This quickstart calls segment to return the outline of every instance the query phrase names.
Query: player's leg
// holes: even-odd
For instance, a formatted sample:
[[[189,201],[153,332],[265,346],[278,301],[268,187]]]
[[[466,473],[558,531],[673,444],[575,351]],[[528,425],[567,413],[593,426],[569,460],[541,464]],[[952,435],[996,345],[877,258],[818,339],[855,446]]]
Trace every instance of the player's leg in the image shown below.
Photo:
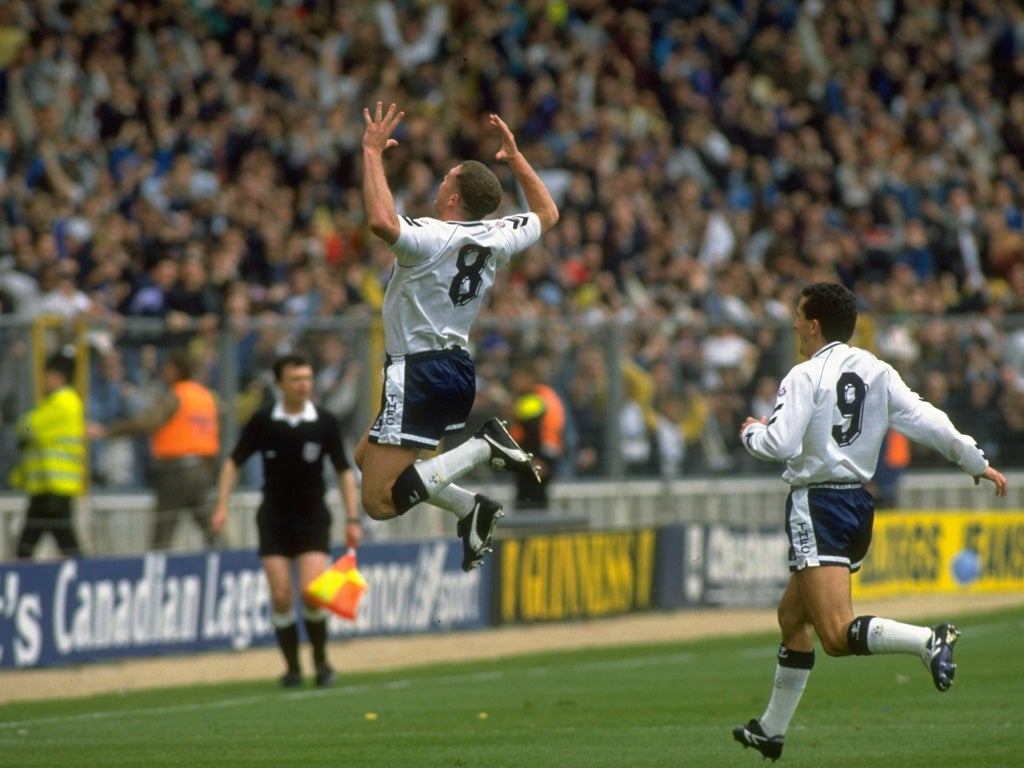
[[[512,440],[504,426],[498,419],[492,419],[486,423],[476,435],[453,448],[426,459],[415,461],[404,468],[395,479],[391,495],[397,514],[402,514],[417,503],[429,499],[433,501],[439,493],[477,467],[489,462],[495,468],[515,470],[528,474],[532,481],[539,481],[530,454],[526,453]]]
[[[848,637],[853,616],[850,575],[860,567],[869,545],[874,512],[874,501],[868,492],[856,484],[838,484],[804,488],[793,488],[787,506],[787,531],[791,545],[789,562],[805,613],[811,622],[825,652],[831,656],[844,656],[851,652]]]
[[[291,559],[281,554],[261,555],[262,566],[269,586],[271,605],[271,618],[279,648],[286,663],[286,672],[281,678],[282,685],[286,687],[295,687],[301,684],[301,673],[298,650],[299,640],[291,578]]]
[[[875,616],[863,615],[852,619],[848,629],[848,643],[851,653],[858,655],[889,654],[898,653],[918,656],[932,675],[933,683],[940,692],[948,690],[952,685],[956,669],[953,659],[953,648],[960,634],[958,629],[951,623],[942,623],[932,627],[913,625]]]
[[[772,692],[761,722],[768,734],[784,735],[799,704],[815,661],[814,643],[811,620],[803,601],[799,581],[801,574],[808,570],[818,570],[809,568],[792,575],[778,607],[777,615],[782,635],[782,641],[778,650]]]
[[[803,568],[792,576],[797,587],[804,610],[814,628],[825,653],[831,656],[844,656],[850,653],[847,637],[847,631],[853,618],[852,607],[850,570],[845,564]]]
[[[414,461],[420,449],[372,443],[364,436],[356,452],[357,464],[362,471],[362,503],[369,517],[380,520],[390,519],[406,512],[418,503],[426,500],[453,513],[458,520],[457,530],[464,547],[463,569],[467,571],[479,565],[488,551],[496,522],[503,515],[501,505],[482,494],[475,494],[452,483],[452,476],[441,475],[441,464],[459,461],[459,455],[470,441],[445,454],[425,461]],[[461,465],[470,469],[477,465],[470,461]],[[430,471],[432,466],[435,474],[424,477],[424,471]],[[465,473],[456,471],[452,475],[459,476]]]
[[[357,465],[361,471],[361,497],[363,508],[370,517],[377,520],[387,520],[402,514],[419,502],[427,499],[428,494],[422,481],[416,473],[409,474],[407,470],[412,466],[420,452],[420,448],[369,442],[365,434],[355,452]],[[396,504],[395,496],[400,497],[400,503]]]
[[[835,567],[809,568],[800,572],[799,580],[805,605],[826,653],[836,656],[852,654],[903,653],[918,656],[929,670],[939,691],[945,691],[951,686],[956,667],[953,661],[953,647],[960,633],[952,624],[940,624],[933,628],[912,625],[872,616],[854,617],[850,595],[850,573],[858,571],[869,549],[875,502],[864,488],[844,488],[824,487],[806,491],[805,507],[813,532],[809,539],[821,563],[832,563]],[[803,505],[794,491],[794,509],[799,511]]]
[[[322,607],[303,601],[303,620],[310,642],[315,673],[315,682],[318,687],[330,686],[334,681],[335,674],[327,658],[327,613]],[[300,554],[296,559],[298,581],[303,588],[326,570],[329,566],[329,555],[323,551],[311,551]]]
[[[414,375],[415,359],[393,359],[389,357],[384,370],[379,413],[357,445],[353,455],[361,474],[361,500],[365,511],[373,519],[384,520],[396,517],[427,498],[428,493],[422,480],[417,473],[407,471],[422,450],[436,448],[444,431],[435,427],[428,431],[411,424],[418,404],[429,400],[429,393],[419,377]]]
[[[774,760],[781,756],[785,733],[798,706],[814,663],[813,635],[809,618],[804,608],[795,573],[789,581],[778,606],[777,615],[783,641],[778,648],[772,688],[767,706],[761,717],[733,729],[734,738],[746,747],[751,747]]]
[[[734,738],[746,747],[752,747],[768,758],[777,759],[781,756],[785,732],[801,698],[814,663],[812,624],[813,617],[806,603],[800,580],[806,572],[824,570],[819,567],[819,546],[810,507],[807,489],[793,489],[786,500],[786,532],[790,541],[789,568],[792,574],[778,606],[777,615],[782,637],[778,651],[772,690],[764,715],[732,729]]]
[[[497,419],[489,422],[473,437],[452,449],[421,461],[415,460],[421,450],[435,450],[445,436],[462,430],[475,400],[475,370],[467,353],[461,349],[389,359],[385,370],[380,412],[355,451],[357,464],[363,472],[363,504],[371,518],[384,519],[403,514],[418,503],[432,498],[476,467],[488,462],[502,468],[516,469],[522,463],[533,472],[529,454],[522,451]],[[461,520],[469,512],[463,508],[454,509],[442,498],[441,505],[455,512]]]

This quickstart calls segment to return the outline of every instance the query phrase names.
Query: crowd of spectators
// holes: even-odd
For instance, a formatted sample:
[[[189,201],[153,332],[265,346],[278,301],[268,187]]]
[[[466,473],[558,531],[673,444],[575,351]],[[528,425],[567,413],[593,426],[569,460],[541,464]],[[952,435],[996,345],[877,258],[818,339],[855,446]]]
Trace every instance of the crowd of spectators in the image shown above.
[[[858,341],[896,362],[911,384],[950,410],[1002,468],[1024,461],[1024,86],[1024,9],[998,0],[636,0],[485,0],[354,2],[343,0],[9,0],[0,5],[0,306],[5,314],[85,317],[113,335],[97,336],[96,357],[114,355],[123,317],[155,320],[171,337],[197,343],[224,328],[235,334],[242,378],[254,378],[281,347],[305,343],[324,368],[321,395],[353,407],[355,379],[336,348],[303,332],[315,321],[375,317],[390,270],[390,254],[365,229],[360,187],[362,108],[379,100],[398,103],[407,115],[387,160],[398,206],[407,215],[431,215],[435,181],[459,158],[489,159],[497,149],[486,130],[487,113],[501,113],[559,202],[562,220],[501,279],[480,319],[481,409],[502,409],[509,360],[520,354],[547,354],[573,424],[568,474],[601,473],[602,419],[610,375],[604,322],[627,328],[614,363],[623,384],[621,458],[634,474],[750,470],[734,434],[747,413],[763,411],[794,354],[787,332],[800,287],[811,280],[840,280],[858,294],[864,319]],[[151,345],[138,345],[128,366],[117,360],[96,363],[93,416],[132,407],[153,368]],[[283,319],[284,331],[243,326],[259,317]],[[507,173],[507,211],[521,206]],[[218,357],[206,348],[210,376]]]

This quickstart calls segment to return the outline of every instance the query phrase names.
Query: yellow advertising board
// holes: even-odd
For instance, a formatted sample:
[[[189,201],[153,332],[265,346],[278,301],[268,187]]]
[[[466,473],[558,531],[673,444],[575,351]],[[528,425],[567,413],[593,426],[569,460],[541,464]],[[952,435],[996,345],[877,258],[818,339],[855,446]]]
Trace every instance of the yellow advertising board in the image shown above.
[[[642,530],[532,536],[502,541],[500,581],[500,620],[504,622],[527,621],[554,621],[612,615],[651,607],[656,549],[656,531]]]
[[[907,511],[876,513],[871,547],[861,571],[853,577],[853,595],[855,599],[929,592],[963,593],[1024,591],[1024,512]]]

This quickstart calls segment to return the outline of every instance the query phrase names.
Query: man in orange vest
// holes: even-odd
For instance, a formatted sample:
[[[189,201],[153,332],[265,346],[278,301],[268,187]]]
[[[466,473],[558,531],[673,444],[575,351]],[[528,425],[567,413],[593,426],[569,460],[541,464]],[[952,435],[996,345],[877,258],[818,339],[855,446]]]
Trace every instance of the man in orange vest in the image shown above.
[[[212,499],[219,448],[219,426],[217,405],[213,393],[193,379],[191,361],[184,351],[172,351],[168,354],[161,371],[168,389],[141,413],[104,428],[96,425],[90,427],[89,436],[95,438],[151,433],[151,451],[154,461],[156,508],[151,544],[153,550],[169,550],[179,517],[187,512],[201,528],[207,546],[223,546],[223,536],[212,528],[210,523],[213,511]]]
[[[533,454],[534,464],[539,467],[541,480],[539,484],[523,477],[517,477],[516,508],[522,510],[546,510],[548,505],[548,486],[557,473],[557,466],[564,454],[566,419],[563,402],[554,389],[543,382],[538,370],[547,359],[530,357],[517,360],[512,367],[509,386],[515,398],[509,431],[515,441],[526,451]]]

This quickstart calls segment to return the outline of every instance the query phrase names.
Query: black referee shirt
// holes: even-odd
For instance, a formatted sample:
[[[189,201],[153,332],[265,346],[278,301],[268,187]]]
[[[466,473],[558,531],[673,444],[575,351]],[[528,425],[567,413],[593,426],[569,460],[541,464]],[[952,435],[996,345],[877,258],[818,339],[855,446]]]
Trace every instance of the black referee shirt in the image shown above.
[[[326,492],[323,462],[325,457],[329,457],[336,471],[340,472],[351,467],[342,443],[339,421],[333,414],[309,402],[303,414],[295,416],[285,414],[281,405],[276,403],[256,412],[245,426],[231,455],[232,459],[239,468],[254,453],[261,452],[264,470],[263,495],[268,503],[285,502],[291,507],[295,502],[321,500]]]

